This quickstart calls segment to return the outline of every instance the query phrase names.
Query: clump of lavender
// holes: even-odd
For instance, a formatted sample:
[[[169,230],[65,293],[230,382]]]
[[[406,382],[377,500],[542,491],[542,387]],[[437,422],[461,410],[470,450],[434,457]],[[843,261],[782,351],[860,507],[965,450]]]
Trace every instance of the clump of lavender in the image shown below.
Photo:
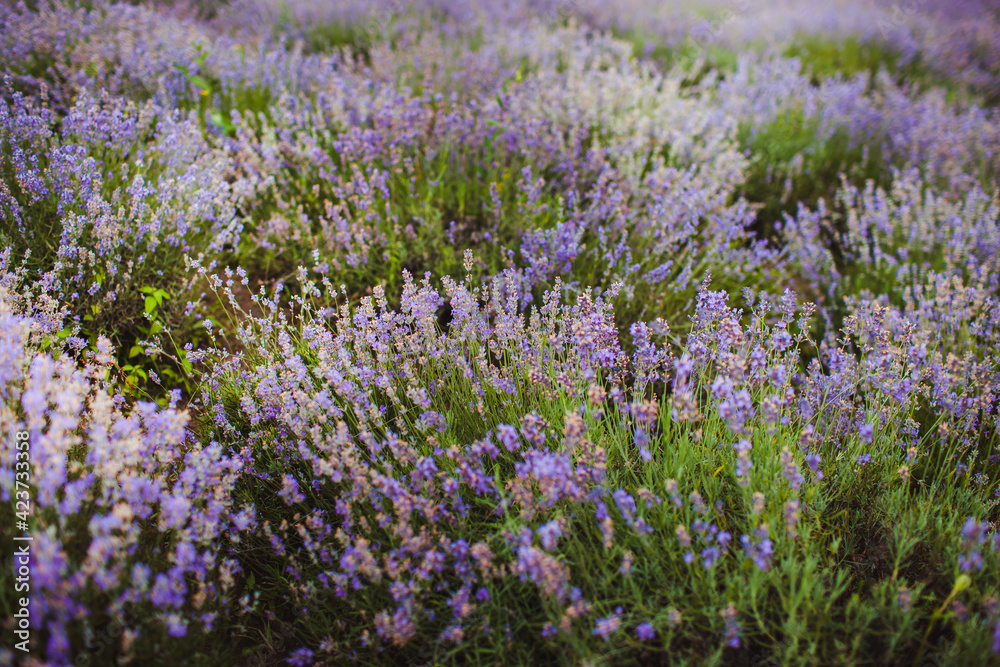
[[[740,639],[741,629],[737,619],[737,610],[734,604],[731,603],[720,612],[725,625],[725,634],[726,644],[731,648],[740,648]]]
[[[983,553],[1000,552],[1000,534],[994,533],[990,535],[988,523],[969,517],[962,526],[961,533],[961,544],[962,552],[958,557],[959,569],[963,572],[982,570],[985,565]]]
[[[651,623],[647,622],[643,622],[637,626],[635,630],[636,636],[640,641],[649,641],[655,639],[657,633]]]
[[[610,615],[606,617],[598,618],[592,631],[594,635],[602,639],[606,642],[610,640],[611,636],[619,630],[621,622],[621,615],[623,611],[621,607],[616,607],[615,611]]]
[[[735,471],[736,476],[740,485],[745,487],[749,482],[747,475],[754,464],[749,455],[749,451],[753,448],[749,440],[741,439],[734,447],[737,453],[737,461]]]
[[[39,662],[235,662],[257,649],[244,630],[255,627],[294,664],[365,662],[599,660],[696,659],[711,642],[764,655],[794,626],[803,655],[834,655],[842,645],[890,644],[918,661],[928,647],[914,642],[912,627],[934,631],[940,655],[999,646],[996,509],[1000,488],[1000,287],[996,16],[971,1],[909,12],[847,0],[825,9],[798,0],[779,11],[703,6],[675,10],[647,0],[550,2],[331,2],[235,0],[208,17],[192,3],[50,2],[0,6],[0,419],[15,446],[0,447],[0,498],[31,532],[32,651]],[[860,566],[896,603],[842,595]],[[957,564],[953,594],[903,583],[939,578],[938,562]],[[795,58],[755,49],[761,33],[800,50]],[[867,568],[865,563],[889,535],[896,566]],[[865,68],[825,76],[831,50]],[[738,609],[753,609],[760,633],[740,626]],[[0,592],[5,609],[19,601],[10,587]],[[936,533],[964,521],[956,540]],[[730,551],[736,533],[745,559]]]
[[[741,543],[747,555],[758,569],[766,571],[770,568],[774,547],[769,530],[766,524],[762,524],[754,530],[753,537],[745,534],[741,536]]]

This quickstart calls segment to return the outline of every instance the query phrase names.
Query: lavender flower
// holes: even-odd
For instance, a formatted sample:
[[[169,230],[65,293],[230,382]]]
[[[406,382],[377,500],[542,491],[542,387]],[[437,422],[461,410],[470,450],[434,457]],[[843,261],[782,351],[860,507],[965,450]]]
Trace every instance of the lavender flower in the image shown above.
[[[747,555],[759,569],[765,571],[770,568],[770,560],[773,553],[773,544],[769,537],[769,531],[766,524],[761,524],[754,532],[755,543],[749,536],[745,534],[741,536],[741,542]]]
[[[752,448],[750,441],[742,438],[734,447],[737,452],[737,460],[735,473],[741,486],[745,486],[748,482],[746,478],[753,463],[748,453]]]
[[[736,619],[737,615],[737,611],[734,604],[730,603],[727,607],[720,612],[725,624],[725,637],[727,645],[732,648],[739,648],[740,644],[740,638],[741,631],[740,626]]]
[[[797,465],[794,460],[793,456],[787,447],[782,449],[780,457],[783,468],[783,472],[784,476],[794,491],[798,491],[805,480],[801,474]]]
[[[637,638],[641,641],[650,641],[656,637],[656,633],[652,625],[648,622],[643,622],[637,626],[635,630]]]
[[[599,637],[605,641],[609,641],[611,635],[615,633],[619,630],[621,622],[620,615],[622,611],[621,607],[617,607],[615,612],[606,617],[598,618],[592,631],[594,635]]]

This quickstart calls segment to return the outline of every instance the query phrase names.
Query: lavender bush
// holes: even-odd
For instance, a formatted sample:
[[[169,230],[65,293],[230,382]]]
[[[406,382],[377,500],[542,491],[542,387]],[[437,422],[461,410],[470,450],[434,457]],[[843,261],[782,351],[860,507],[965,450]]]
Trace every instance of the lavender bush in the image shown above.
[[[188,664],[996,664],[1000,657],[1000,131],[996,11],[986,2],[784,2],[433,2],[260,0],[145,2],[44,0],[0,7],[0,502],[4,541],[30,534],[30,653],[16,643],[17,573],[7,550],[0,580],[0,663],[37,665]]]

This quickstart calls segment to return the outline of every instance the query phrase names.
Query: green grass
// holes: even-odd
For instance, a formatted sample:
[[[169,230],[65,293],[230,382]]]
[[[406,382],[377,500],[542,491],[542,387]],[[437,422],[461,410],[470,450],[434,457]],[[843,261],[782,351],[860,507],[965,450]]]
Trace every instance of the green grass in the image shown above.
[[[950,103],[976,103],[981,106],[995,104],[996,100],[949,77],[944,76],[918,53],[908,60],[886,43],[877,39],[863,41],[856,37],[850,36],[843,39],[833,39],[818,35],[801,35],[783,51],[783,56],[798,58],[802,64],[804,71],[811,74],[813,84],[817,85],[826,79],[837,76],[847,80],[860,73],[874,78],[883,68],[897,84],[908,86],[914,92],[922,92],[934,88],[943,88]]]
[[[838,129],[829,137],[818,136],[818,120],[805,117],[801,110],[790,110],[770,124],[759,128],[745,123],[739,130],[740,145],[749,152],[750,170],[738,193],[759,206],[754,231],[767,238],[777,239],[776,225],[783,222],[786,215],[794,217],[801,202],[812,209],[821,198],[830,206],[836,204],[836,194],[846,178],[849,182],[861,184],[871,181],[877,186],[885,188],[891,184],[890,166],[883,157],[878,143],[852,145],[845,129]]]
[[[615,28],[610,32],[615,38],[632,45],[633,57],[639,60],[653,63],[663,71],[668,72],[675,69],[683,73],[682,87],[691,87],[699,83],[711,72],[724,77],[735,72],[739,53],[716,43],[701,44],[689,36],[677,44],[667,44],[659,37],[637,28],[627,29]]]
[[[790,58],[799,58],[804,70],[813,76],[813,84],[817,85],[828,78],[838,76],[848,79],[861,72],[873,77],[884,67],[892,75],[910,80],[915,76],[925,76],[929,74],[921,68],[918,62],[912,61],[906,65],[901,65],[901,56],[886,45],[877,41],[862,41],[853,36],[838,40],[816,35],[803,35],[785,49],[783,55]]]

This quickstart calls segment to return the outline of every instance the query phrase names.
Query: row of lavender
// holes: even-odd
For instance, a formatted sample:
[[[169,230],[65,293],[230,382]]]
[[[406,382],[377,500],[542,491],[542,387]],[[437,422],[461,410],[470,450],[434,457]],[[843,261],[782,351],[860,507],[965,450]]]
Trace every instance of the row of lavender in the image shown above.
[[[102,664],[129,659],[231,661],[269,642],[278,623],[291,623],[281,657],[299,664],[361,660],[635,661],[665,651],[697,661],[747,656],[808,663],[995,657],[1000,645],[998,502],[1000,402],[1000,115],[989,105],[997,58],[978,31],[1000,22],[988,9],[949,17],[931,6],[850,8],[839,26],[825,25],[800,3],[779,20],[744,3],[661,15],[658,2],[606,14],[605,4],[429,3],[420,6],[241,2],[220,8],[45,4],[0,9],[0,57],[6,74],[0,109],[0,235],[0,415],[8,431],[30,431],[34,546],[31,610],[39,655],[50,664]],[[956,88],[919,90],[885,72],[816,79],[801,59],[755,48],[743,24],[792,43],[809,31],[884,40],[906,57],[932,60]],[[839,145],[888,172],[880,183],[845,175],[834,196],[796,204],[797,184],[818,180],[823,155]],[[656,62],[615,37],[640,28],[686,57]],[[753,174],[778,188],[786,214],[764,221]],[[17,452],[0,450],[1,498],[12,508]],[[713,69],[720,48],[739,54],[730,68]],[[808,139],[789,151],[771,138]]]

